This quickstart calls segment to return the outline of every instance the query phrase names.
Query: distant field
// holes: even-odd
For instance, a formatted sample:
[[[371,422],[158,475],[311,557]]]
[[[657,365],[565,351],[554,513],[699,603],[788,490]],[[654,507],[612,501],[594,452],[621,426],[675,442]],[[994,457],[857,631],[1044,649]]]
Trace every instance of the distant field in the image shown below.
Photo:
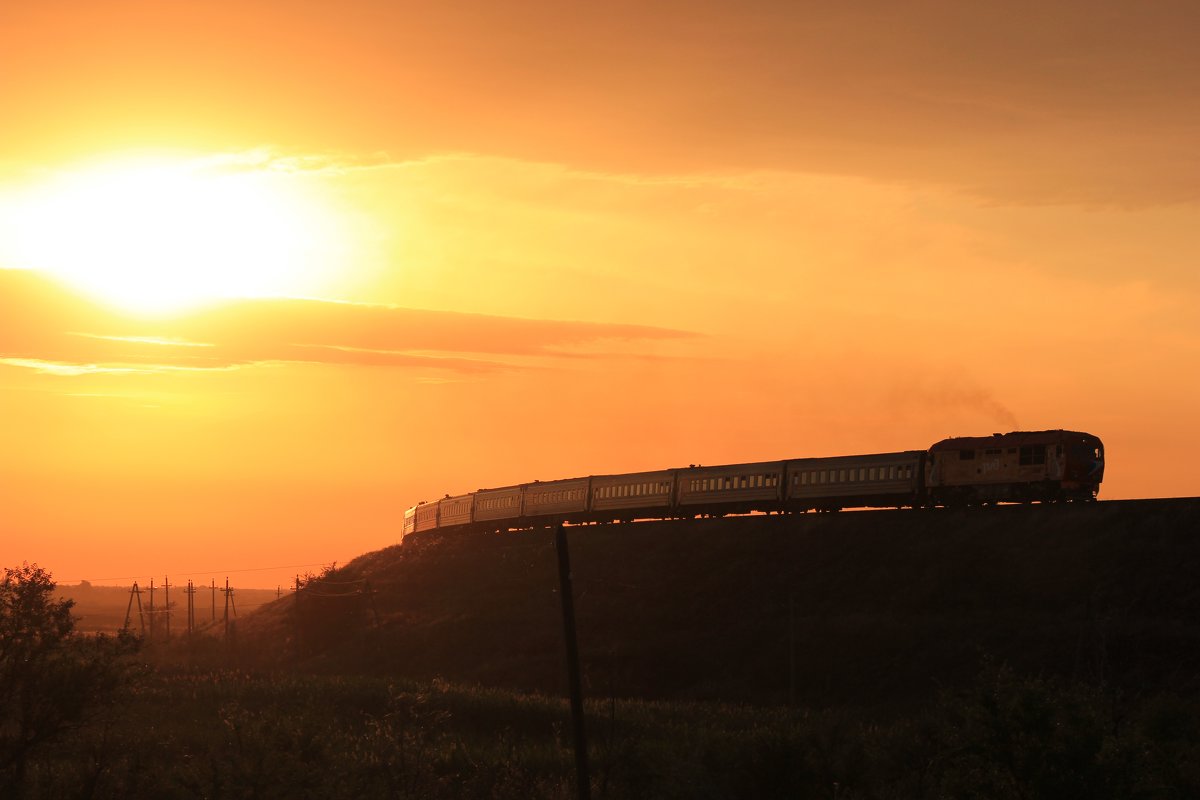
[[[146,625],[150,625],[150,602],[149,587],[140,587],[143,616],[139,618],[136,600],[130,608],[131,586],[96,586],[88,584],[59,585],[57,595],[74,601],[73,614],[77,620],[76,629],[84,633],[115,633],[124,625],[128,609],[131,613],[131,628],[139,632],[143,618]],[[195,618],[197,627],[223,618],[226,603],[219,587],[214,603],[209,586],[199,587],[195,599]],[[236,588],[234,596],[237,614],[239,618],[276,599],[276,590]],[[186,630],[187,598],[181,587],[172,584],[170,597],[171,629],[173,634]],[[155,588],[155,629],[165,631],[164,603],[166,598],[160,585]]]

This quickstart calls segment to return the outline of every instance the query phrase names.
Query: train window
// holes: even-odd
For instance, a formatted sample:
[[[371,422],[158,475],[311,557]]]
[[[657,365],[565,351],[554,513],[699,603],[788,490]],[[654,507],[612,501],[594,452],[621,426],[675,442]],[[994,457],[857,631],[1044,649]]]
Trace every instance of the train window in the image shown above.
[[[877,468],[871,467],[868,472],[868,479],[874,482],[877,478]]]
[[[824,484],[827,480],[827,474],[826,470],[819,470],[819,483]]]
[[[973,460],[975,457],[975,451],[971,450],[959,450],[959,460]]]
[[[1046,452],[1044,447],[1038,446],[1030,446],[1019,448],[1019,466],[1043,465],[1045,462]]]
[[[839,482],[847,482],[847,470],[842,468],[839,472],[839,479],[838,477]]]
[[[998,448],[993,448],[989,449],[985,449],[984,454],[986,456],[997,456],[1002,454],[1002,450]]]

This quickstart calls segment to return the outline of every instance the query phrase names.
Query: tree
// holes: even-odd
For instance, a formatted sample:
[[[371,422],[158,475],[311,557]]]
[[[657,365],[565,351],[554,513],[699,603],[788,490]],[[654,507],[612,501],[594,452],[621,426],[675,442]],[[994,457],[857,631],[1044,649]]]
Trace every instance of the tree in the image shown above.
[[[91,645],[73,634],[72,600],[54,600],[55,585],[49,573],[35,564],[26,563],[16,568],[5,568],[0,585],[0,796],[9,797],[19,794],[23,788],[31,754],[81,719],[115,677],[111,649]]]

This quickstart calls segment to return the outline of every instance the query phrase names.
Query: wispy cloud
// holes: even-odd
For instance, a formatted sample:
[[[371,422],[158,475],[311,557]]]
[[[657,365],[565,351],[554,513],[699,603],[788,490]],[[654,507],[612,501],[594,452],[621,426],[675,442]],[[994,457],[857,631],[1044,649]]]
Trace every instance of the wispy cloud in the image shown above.
[[[148,336],[110,336],[83,332],[69,331],[67,335],[118,342],[127,342],[156,345],[171,347],[216,347],[211,343],[192,342],[176,338],[172,338]]]
[[[639,342],[690,339],[690,332],[647,326],[512,318],[305,299],[270,299],[244,300],[168,319],[125,317],[109,312],[31,274],[0,269],[0,312],[9,322],[0,333],[0,364],[61,376],[227,370],[267,364],[298,363],[431,370],[462,374],[482,374],[535,368],[537,362],[569,361],[575,347],[626,344],[635,357]]]

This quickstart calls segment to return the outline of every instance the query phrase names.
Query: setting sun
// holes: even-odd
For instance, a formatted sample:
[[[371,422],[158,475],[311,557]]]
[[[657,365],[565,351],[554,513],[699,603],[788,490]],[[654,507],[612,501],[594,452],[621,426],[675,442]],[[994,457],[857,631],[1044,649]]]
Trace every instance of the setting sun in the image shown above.
[[[326,287],[333,275],[342,243],[335,216],[312,193],[300,190],[286,173],[226,159],[120,159],[60,172],[0,201],[4,208],[1,250],[7,264],[41,270],[63,278],[107,303],[143,313],[173,312],[230,297],[249,297],[312,293]]]

